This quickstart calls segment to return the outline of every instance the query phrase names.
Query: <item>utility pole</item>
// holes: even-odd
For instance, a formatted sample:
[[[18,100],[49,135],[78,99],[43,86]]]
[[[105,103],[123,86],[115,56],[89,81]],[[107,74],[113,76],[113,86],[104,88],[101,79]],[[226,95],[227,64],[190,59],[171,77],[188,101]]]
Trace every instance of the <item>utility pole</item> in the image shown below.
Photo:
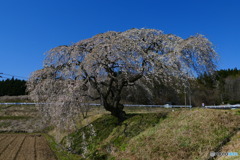
[[[188,80],[189,90],[189,103],[190,107],[192,105],[191,102],[192,104],[191,96],[191,92],[192,94],[191,90],[191,86]]]
[[[186,92],[186,87],[184,85],[184,94],[185,106],[187,105],[187,101]]]

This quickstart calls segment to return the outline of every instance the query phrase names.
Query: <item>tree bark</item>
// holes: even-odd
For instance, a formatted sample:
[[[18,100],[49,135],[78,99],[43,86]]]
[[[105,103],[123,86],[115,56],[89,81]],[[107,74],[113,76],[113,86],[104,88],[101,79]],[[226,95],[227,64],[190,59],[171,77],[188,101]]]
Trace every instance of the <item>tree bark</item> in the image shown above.
[[[114,104],[109,104],[106,99],[102,99],[102,104],[107,111],[111,112],[111,116],[112,114],[113,116],[118,118],[119,123],[120,123],[127,119],[127,115],[125,111],[123,111],[124,107],[124,105],[119,103],[118,101],[117,104],[115,103],[116,104],[112,103]]]
[[[112,115],[118,118],[118,120],[120,123],[127,119],[126,113],[127,112],[123,111],[123,107],[118,107],[116,108],[113,107],[113,111],[112,109],[111,114]],[[122,103],[120,106],[122,105],[123,106]]]

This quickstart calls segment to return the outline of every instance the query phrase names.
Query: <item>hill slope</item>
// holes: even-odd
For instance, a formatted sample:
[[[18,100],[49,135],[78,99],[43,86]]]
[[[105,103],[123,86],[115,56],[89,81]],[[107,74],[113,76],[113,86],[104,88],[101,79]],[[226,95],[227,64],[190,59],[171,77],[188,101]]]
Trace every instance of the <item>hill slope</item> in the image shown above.
[[[179,110],[172,112],[170,109],[159,113],[137,114],[131,114],[128,119],[121,124],[122,125],[117,124],[117,120],[113,117],[109,115],[105,115],[87,126],[82,128],[65,138],[62,142],[71,152],[82,155],[82,159],[130,159],[192,159],[208,159],[210,151],[220,151],[223,145],[229,141],[231,137],[236,134],[240,127],[240,117],[235,111],[227,110],[192,109],[194,110]]]

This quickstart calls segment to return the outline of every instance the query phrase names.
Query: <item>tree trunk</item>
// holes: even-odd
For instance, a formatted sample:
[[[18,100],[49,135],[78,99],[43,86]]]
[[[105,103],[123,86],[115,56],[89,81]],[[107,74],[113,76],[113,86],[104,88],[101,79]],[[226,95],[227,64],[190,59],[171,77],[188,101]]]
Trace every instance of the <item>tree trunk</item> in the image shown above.
[[[120,123],[127,119],[126,113],[127,112],[123,111],[124,106],[123,105],[119,103],[114,105],[109,104],[105,99],[104,101],[103,99],[102,104],[106,110],[111,112],[111,116],[112,115],[118,118],[119,123]]]
[[[112,109],[111,114],[112,115],[118,118],[118,120],[120,123],[127,119],[126,113],[127,112],[123,111],[123,107],[125,107],[121,104],[119,104],[118,107],[113,107],[113,111]]]

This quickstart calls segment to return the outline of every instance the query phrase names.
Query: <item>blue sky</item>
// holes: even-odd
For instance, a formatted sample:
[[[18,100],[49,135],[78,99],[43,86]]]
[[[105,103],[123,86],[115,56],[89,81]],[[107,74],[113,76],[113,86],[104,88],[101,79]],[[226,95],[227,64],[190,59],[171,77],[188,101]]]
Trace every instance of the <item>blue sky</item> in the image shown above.
[[[5,73],[25,77],[29,77],[30,73],[42,67],[45,52],[52,48],[62,45],[68,45],[93,36],[99,33],[103,33],[109,31],[124,31],[133,28],[152,28],[161,30],[167,33],[171,33],[186,38],[197,33],[205,35],[215,46],[216,51],[220,54],[219,69],[233,68],[236,67],[240,70],[240,54],[239,50],[240,44],[240,0],[120,0],[43,0],[39,1],[29,0],[0,0],[0,73]]]

